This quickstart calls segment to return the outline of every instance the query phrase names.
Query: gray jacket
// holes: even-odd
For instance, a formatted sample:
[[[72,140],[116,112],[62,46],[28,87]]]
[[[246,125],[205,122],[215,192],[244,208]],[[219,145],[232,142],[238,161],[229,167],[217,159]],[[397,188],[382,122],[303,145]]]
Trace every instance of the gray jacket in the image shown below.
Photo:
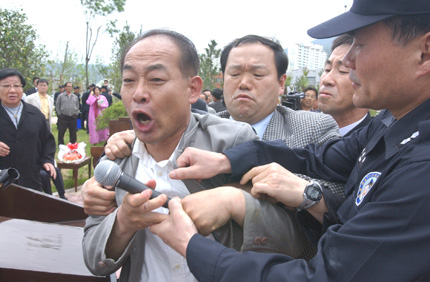
[[[87,219],[83,241],[83,250],[85,262],[89,270],[96,275],[108,275],[122,267],[120,281],[139,281],[144,261],[144,231],[138,231],[117,261],[105,257],[105,247],[116,217],[116,211],[106,217],[96,216],[91,216]],[[193,147],[217,152],[221,152],[229,148],[249,140],[258,139],[250,125],[243,123],[220,118],[213,115],[205,115],[193,114],[187,129],[184,134],[177,149],[174,153],[174,161],[181,154],[186,147]],[[255,233],[261,228],[253,224],[248,224],[243,228],[251,233],[250,239],[234,222],[230,221],[226,226],[214,232],[214,236],[225,245],[242,251],[247,250],[245,242],[253,242]],[[211,179],[200,182],[191,180],[183,181],[191,193],[223,185],[228,182],[229,177],[225,175],[220,175]],[[137,167],[137,158],[132,155],[117,162],[126,174],[135,175]],[[300,248],[301,241],[302,235],[298,227],[292,222],[293,226],[286,231],[290,236],[291,242],[299,241],[298,244],[291,243],[293,250]],[[247,208],[253,210],[261,205],[271,205],[266,202],[260,202],[245,192],[246,196]],[[278,210],[274,207],[268,207],[268,211],[276,216],[276,220],[288,220],[288,218],[282,218],[285,213]],[[117,204],[120,205],[126,192],[116,187],[116,194]]]
[[[79,99],[77,95],[73,93],[69,94],[68,96],[66,92],[63,92],[63,93],[59,95],[56,101],[55,107],[56,111],[58,117],[62,116],[62,115],[71,117],[76,116],[80,113],[79,106]]]

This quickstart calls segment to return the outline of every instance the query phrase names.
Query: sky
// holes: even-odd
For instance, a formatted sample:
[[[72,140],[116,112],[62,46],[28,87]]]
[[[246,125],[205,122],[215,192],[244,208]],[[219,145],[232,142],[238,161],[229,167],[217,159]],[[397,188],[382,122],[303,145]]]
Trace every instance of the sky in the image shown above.
[[[211,40],[215,40],[221,49],[227,44],[236,38],[249,34],[255,34],[263,36],[276,38],[285,49],[292,43],[308,43],[312,41],[305,31],[310,28],[342,13],[351,6],[353,0],[266,0],[262,1],[242,0],[218,0],[214,1],[196,0],[161,0],[157,1],[127,0],[124,12],[112,14],[110,18],[118,20],[118,26],[121,30],[127,22],[130,26],[132,31],[147,30],[155,28],[165,28],[182,33],[193,41],[199,53],[203,53]],[[0,2],[0,8],[7,9],[22,9],[28,18],[28,24],[32,25],[39,36],[36,43],[45,45],[52,58],[62,58],[68,41],[69,48],[76,53],[83,61],[85,49],[86,24],[87,20],[79,0],[14,0]],[[104,31],[102,26],[98,41],[95,46],[91,60],[97,59],[107,64],[110,62],[113,39]],[[106,21],[106,19],[91,19],[90,24],[94,31]]]

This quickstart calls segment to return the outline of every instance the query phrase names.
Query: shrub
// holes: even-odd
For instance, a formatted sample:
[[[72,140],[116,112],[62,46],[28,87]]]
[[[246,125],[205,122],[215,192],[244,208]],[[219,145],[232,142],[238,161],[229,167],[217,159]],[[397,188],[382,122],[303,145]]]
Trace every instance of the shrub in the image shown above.
[[[120,117],[128,117],[128,115],[122,102],[123,101],[119,101],[112,103],[112,105],[104,110],[103,109],[102,115],[100,115],[96,118],[97,130],[99,130],[109,128],[109,121],[118,119]]]

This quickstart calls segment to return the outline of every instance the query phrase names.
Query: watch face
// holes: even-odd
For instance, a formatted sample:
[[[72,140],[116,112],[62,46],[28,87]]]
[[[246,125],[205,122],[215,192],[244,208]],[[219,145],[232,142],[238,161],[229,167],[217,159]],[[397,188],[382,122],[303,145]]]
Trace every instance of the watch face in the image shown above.
[[[320,190],[317,187],[313,186],[308,186],[308,188],[306,192],[307,198],[313,201],[318,201],[322,198],[322,194]]]

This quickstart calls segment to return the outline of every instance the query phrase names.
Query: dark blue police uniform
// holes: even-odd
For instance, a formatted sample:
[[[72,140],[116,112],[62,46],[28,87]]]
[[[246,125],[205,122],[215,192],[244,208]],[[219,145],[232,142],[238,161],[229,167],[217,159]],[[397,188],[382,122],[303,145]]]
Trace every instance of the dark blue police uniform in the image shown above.
[[[310,145],[303,149],[291,149],[285,146],[283,142],[248,142],[224,152],[231,161],[233,178],[238,178],[252,167],[276,161],[293,172],[307,174],[313,177],[336,181],[345,181],[345,200],[341,201],[328,191],[324,191],[324,199],[329,210],[324,218],[323,227],[324,233],[318,243],[318,253],[308,264],[303,260],[275,254],[239,253],[224,247],[199,235],[194,235],[187,248],[187,261],[192,272],[199,281],[430,281],[430,99],[419,106],[399,120],[395,120],[389,111],[385,111],[378,115],[370,124],[346,138],[329,142],[320,148]]]

